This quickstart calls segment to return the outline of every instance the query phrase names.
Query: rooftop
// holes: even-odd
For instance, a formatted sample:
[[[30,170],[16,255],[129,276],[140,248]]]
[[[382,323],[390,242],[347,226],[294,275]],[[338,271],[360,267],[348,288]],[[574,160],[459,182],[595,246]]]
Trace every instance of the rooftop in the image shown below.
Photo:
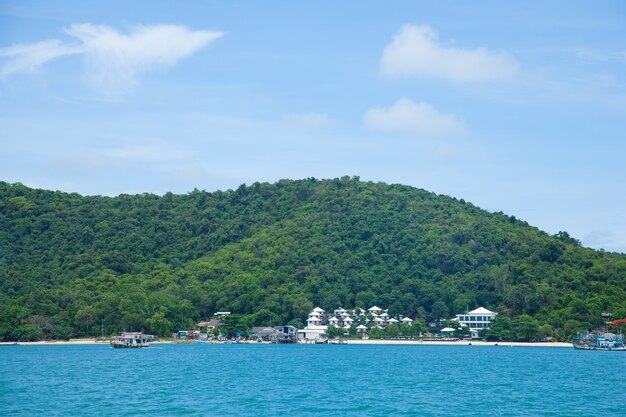
[[[495,314],[495,313],[485,308],[481,307],[478,308],[469,312],[468,314],[472,315],[473,314]]]

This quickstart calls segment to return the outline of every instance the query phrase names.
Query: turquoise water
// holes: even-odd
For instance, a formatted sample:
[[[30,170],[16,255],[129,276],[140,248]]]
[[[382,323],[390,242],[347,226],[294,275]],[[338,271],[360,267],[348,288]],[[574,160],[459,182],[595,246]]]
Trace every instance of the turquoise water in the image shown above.
[[[104,346],[0,346],[0,416],[112,416],[140,414],[162,416],[178,415],[199,416],[236,416],[240,415],[289,416],[312,415],[361,416],[410,415],[427,416],[626,416],[626,354],[617,352],[592,352],[558,348],[449,346],[297,345],[154,345],[147,349],[119,350]]]

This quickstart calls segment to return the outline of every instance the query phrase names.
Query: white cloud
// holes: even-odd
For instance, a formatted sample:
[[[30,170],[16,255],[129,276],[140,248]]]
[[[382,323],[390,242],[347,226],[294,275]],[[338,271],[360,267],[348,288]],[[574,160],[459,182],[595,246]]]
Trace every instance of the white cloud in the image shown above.
[[[484,48],[470,49],[464,49],[443,45],[439,42],[437,33],[428,26],[404,25],[401,30],[385,48],[380,63],[381,74],[388,76],[422,76],[442,79],[458,83],[480,82],[505,79],[514,75],[518,70],[518,65],[513,57],[505,53],[491,52]]]
[[[173,66],[182,59],[196,52],[209,43],[224,35],[220,32],[210,31],[192,31],[183,26],[167,25],[139,26],[125,35],[108,26],[84,23],[72,25],[64,30],[66,34],[78,40],[77,44],[64,43],[58,40],[49,40],[27,45],[18,44],[0,50],[0,57],[7,57],[7,61],[0,69],[0,76],[4,77],[19,72],[31,72],[51,59],[74,54],[83,54],[87,61],[87,78],[98,86],[108,91],[112,91],[131,84],[138,75],[150,70]]]
[[[327,128],[331,127],[335,125],[334,121],[328,116],[324,114],[318,113],[305,113],[303,114],[293,115],[285,117],[285,121],[289,124],[308,129],[316,129]]]
[[[144,26],[136,28],[127,35],[123,34],[108,26],[86,23],[75,24],[64,30],[67,34],[80,40],[84,46],[89,70],[89,76],[98,86],[114,89],[132,82],[138,74],[157,68],[166,68],[172,66],[182,59],[194,53],[209,43],[221,37],[223,33],[211,31],[191,31],[182,26],[164,25]]]
[[[378,107],[370,109],[366,112],[364,119],[365,126],[370,130],[387,133],[398,133],[415,135],[420,136],[441,136],[459,133],[465,131],[465,124],[455,116],[450,114],[443,114],[437,111],[431,104],[423,102],[416,103],[409,99],[405,98],[401,98],[389,108],[382,108]]]
[[[43,64],[53,59],[69,55],[79,54],[85,51],[81,46],[64,44],[60,41],[56,40],[48,40],[32,44],[18,44],[0,49],[0,57],[6,58],[6,62],[0,68],[0,79],[16,73],[34,72]]]
[[[113,148],[102,149],[100,153],[106,157],[124,160],[160,161],[169,161],[185,159],[189,154],[185,151],[179,148],[173,147],[161,142],[155,142],[157,143],[130,145]]]

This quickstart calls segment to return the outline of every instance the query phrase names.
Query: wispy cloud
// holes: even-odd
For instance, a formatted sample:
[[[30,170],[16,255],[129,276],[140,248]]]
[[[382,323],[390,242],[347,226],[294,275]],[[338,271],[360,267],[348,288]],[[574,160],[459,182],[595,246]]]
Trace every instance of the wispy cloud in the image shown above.
[[[365,126],[371,130],[386,133],[399,133],[420,136],[443,136],[462,132],[466,129],[465,124],[454,115],[441,113],[430,104],[423,102],[416,103],[409,99],[405,98],[401,98],[389,108],[374,107],[366,112],[364,119]]]
[[[172,66],[182,59],[196,52],[209,43],[221,37],[223,33],[211,31],[193,31],[181,26],[166,25],[144,26],[133,29],[127,36],[108,26],[85,23],[72,25],[65,30],[67,34],[78,39],[84,46],[88,67],[88,75],[98,86],[108,89],[115,89],[133,82],[137,76],[144,72],[160,68],[166,68]]]
[[[32,44],[18,44],[0,49],[0,58],[3,58],[4,63],[0,68],[0,78],[4,78],[16,73],[32,73],[37,71],[40,66],[53,59],[65,56],[84,53],[84,48],[80,45],[75,45],[65,44],[58,40],[47,40]]]
[[[173,147],[165,143],[158,142],[143,144],[134,144],[112,148],[108,148],[102,149],[100,153],[105,157],[123,160],[161,161],[165,161],[182,160],[189,156],[189,153],[182,149],[177,147]]]
[[[457,83],[471,83],[506,79],[518,73],[518,66],[514,58],[508,54],[499,52],[492,52],[484,48],[470,49],[464,49],[445,45],[440,43],[436,32],[428,26],[405,25],[393,39],[391,43],[385,47],[380,64],[380,70],[383,75],[390,76],[409,76],[438,78]]]
[[[87,78],[98,87],[108,91],[114,91],[133,83],[139,75],[151,70],[171,67],[184,58],[190,56],[209,43],[224,35],[220,32],[200,30],[192,31],[183,26],[169,25],[157,25],[136,27],[127,34],[121,33],[109,26],[84,23],[71,25],[63,32],[76,40],[72,43],[67,43],[54,39],[31,44],[19,44],[0,49],[0,57],[5,57],[5,62],[0,68],[0,77],[6,77],[15,73],[32,72],[50,60],[69,55],[82,54],[86,60]]]

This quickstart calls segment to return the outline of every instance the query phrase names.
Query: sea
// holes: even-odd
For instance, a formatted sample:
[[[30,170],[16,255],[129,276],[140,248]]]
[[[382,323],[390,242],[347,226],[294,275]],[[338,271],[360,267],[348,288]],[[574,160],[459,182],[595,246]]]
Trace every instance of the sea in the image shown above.
[[[0,346],[0,416],[118,416],[141,415],[164,416],[611,416],[626,416],[626,352],[579,351],[565,348],[478,346],[364,345],[309,345],[193,344],[189,345],[153,345],[146,349],[113,349],[106,345]]]

